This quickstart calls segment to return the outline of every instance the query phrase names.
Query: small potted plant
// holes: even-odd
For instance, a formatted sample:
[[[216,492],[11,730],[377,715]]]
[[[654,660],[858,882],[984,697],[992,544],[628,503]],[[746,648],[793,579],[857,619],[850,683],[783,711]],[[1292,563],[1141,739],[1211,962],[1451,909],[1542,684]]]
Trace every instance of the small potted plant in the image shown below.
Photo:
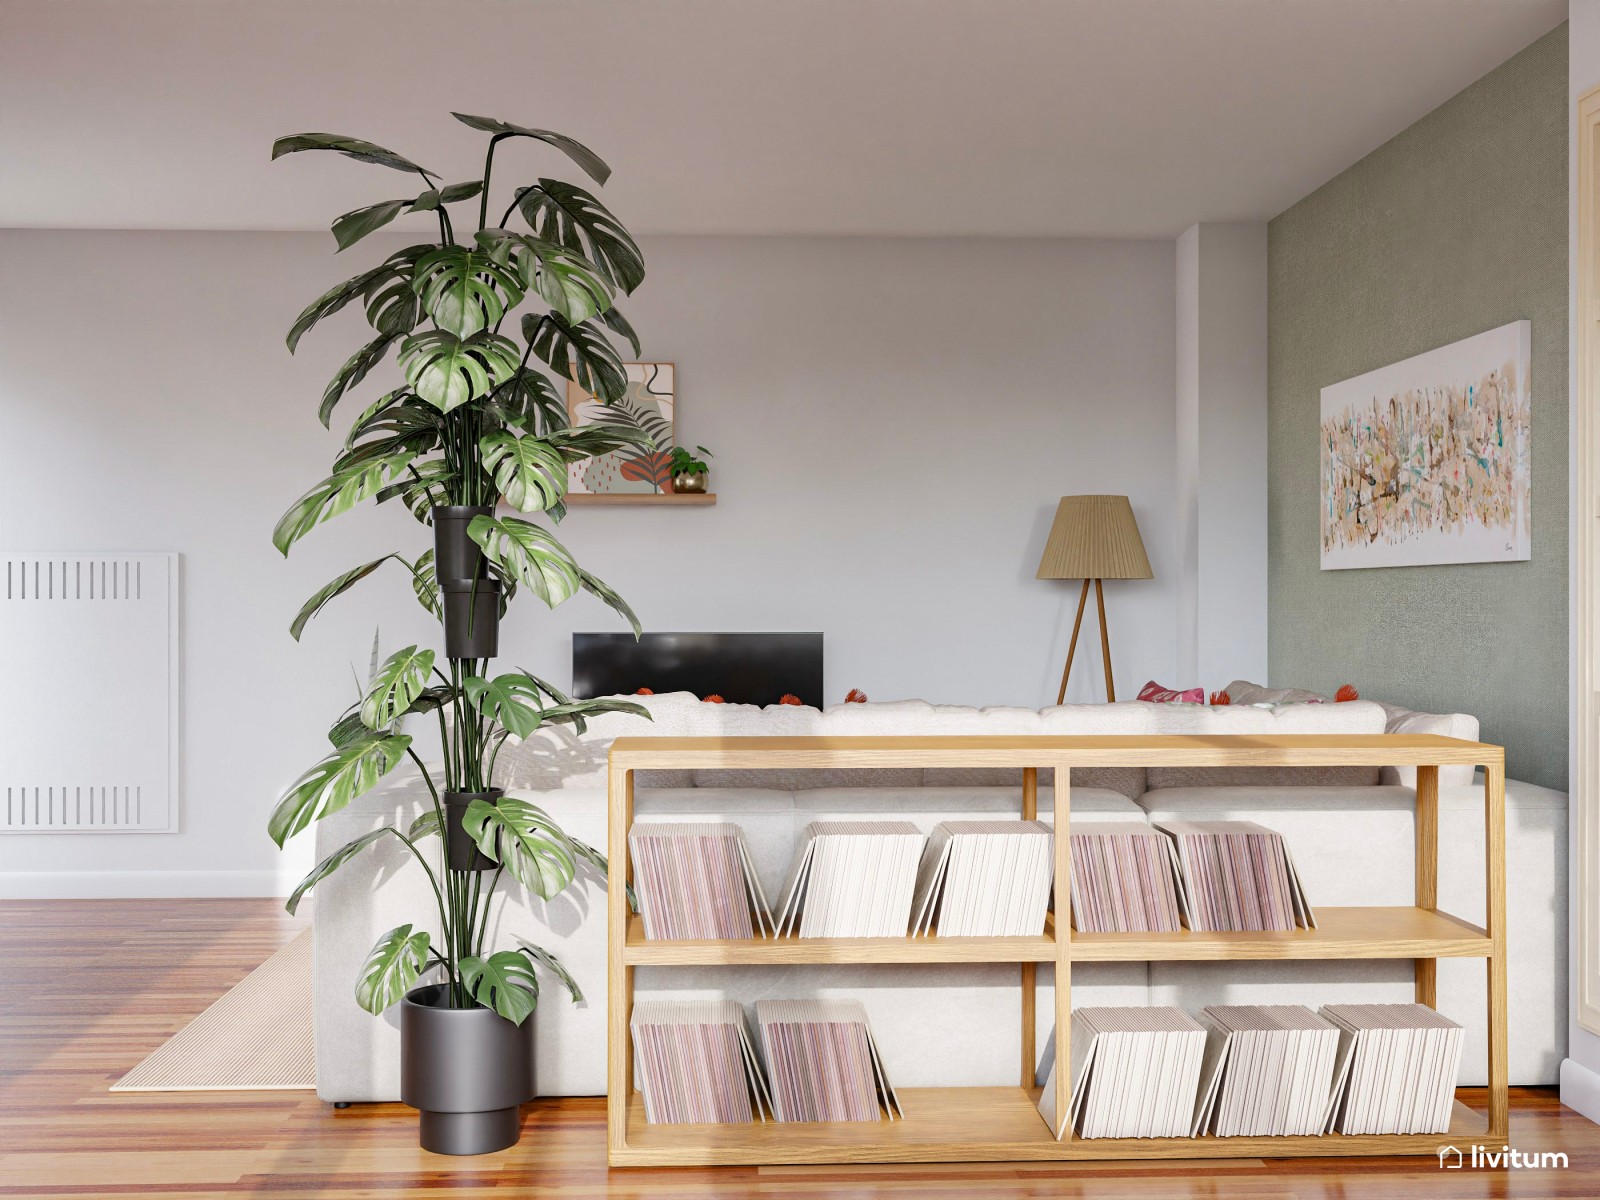
[[[681,446],[676,446],[672,449],[670,464],[674,494],[704,494],[707,490],[708,464]],[[706,447],[697,445],[695,449],[698,454],[708,457],[715,456]]]

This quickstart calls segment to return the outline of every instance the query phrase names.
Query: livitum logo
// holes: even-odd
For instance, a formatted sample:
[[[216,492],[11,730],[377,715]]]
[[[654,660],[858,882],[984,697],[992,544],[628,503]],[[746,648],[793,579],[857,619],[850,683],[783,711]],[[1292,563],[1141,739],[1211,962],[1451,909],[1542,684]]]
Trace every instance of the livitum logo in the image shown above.
[[[1438,1154],[1440,1168],[1449,1170],[1470,1169],[1565,1169],[1570,1165],[1565,1152],[1529,1152],[1506,1146],[1496,1150],[1474,1143],[1465,1151],[1452,1145],[1441,1148]]]

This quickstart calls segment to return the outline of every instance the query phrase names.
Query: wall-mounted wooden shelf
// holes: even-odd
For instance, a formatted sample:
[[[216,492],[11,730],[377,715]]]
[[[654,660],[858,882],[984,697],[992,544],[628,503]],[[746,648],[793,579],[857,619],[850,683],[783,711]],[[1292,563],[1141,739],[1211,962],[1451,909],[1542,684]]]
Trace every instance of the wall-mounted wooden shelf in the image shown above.
[[[1064,934],[1051,925],[1036,937],[805,939],[649,941],[626,905],[626,870],[611,870],[608,887],[608,1160],[613,1166],[1127,1159],[1432,1154],[1445,1144],[1500,1143],[1508,1134],[1507,991],[1505,968],[1504,754],[1501,747],[1427,735],[1063,737],[620,738],[611,747],[608,772],[610,861],[627,865],[637,769],[975,767],[1022,767],[1021,818],[1038,816],[1038,768],[1054,769],[1055,879],[1070,877],[1071,768],[1093,766],[1417,765],[1415,902],[1412,906],[1319,908],[1317,929],[1280,932]],[[1416,1002],[1435,1007],[1439,958],[1483,958],[1487,977],[1487,1113],[1457,1103],[1446,1134],[1295,1137],[1228,1137],[1056,1140],[1035,1106],[1035,990],[1038,963],[1054,963],[1056,1111],[1070,1109],[1071,964],[1087,961],[1413,959]],[[904,1121],[650,1126],[634,1088],[630,1018],[636,966],[990,962],[1018,964],[1021,993],[1021,1087],[900,1089]],[[1438,767],[1441,763],[1483,766],[1486,911],[1483,927],[1438,910]]]
[[[634,505],[703,506],[716,505],[717,493],[569,493],[563,499],[568,507],[585,506],[621,506]]]

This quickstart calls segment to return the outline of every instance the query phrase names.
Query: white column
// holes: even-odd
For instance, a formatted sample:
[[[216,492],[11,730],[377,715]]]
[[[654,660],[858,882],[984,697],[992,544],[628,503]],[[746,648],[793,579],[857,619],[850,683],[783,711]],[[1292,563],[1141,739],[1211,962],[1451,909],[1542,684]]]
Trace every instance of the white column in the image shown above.
[[[1207,223],[1191,226],[1177,240],[1177,382],[1177,484],[1180,571],[1175,687],[1199,685],[1214,691],[1236,677],[1267,682],[1267,228],[1265,223]]]

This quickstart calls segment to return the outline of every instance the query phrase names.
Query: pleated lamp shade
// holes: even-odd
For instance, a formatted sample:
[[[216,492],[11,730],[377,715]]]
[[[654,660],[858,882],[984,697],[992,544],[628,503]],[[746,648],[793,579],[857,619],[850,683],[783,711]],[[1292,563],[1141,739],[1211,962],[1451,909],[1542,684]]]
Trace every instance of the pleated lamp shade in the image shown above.
[[[1061,497],[1036,577],[1040,579],[1146,579],[1154,577],[1127,496],[1087,495]]]

